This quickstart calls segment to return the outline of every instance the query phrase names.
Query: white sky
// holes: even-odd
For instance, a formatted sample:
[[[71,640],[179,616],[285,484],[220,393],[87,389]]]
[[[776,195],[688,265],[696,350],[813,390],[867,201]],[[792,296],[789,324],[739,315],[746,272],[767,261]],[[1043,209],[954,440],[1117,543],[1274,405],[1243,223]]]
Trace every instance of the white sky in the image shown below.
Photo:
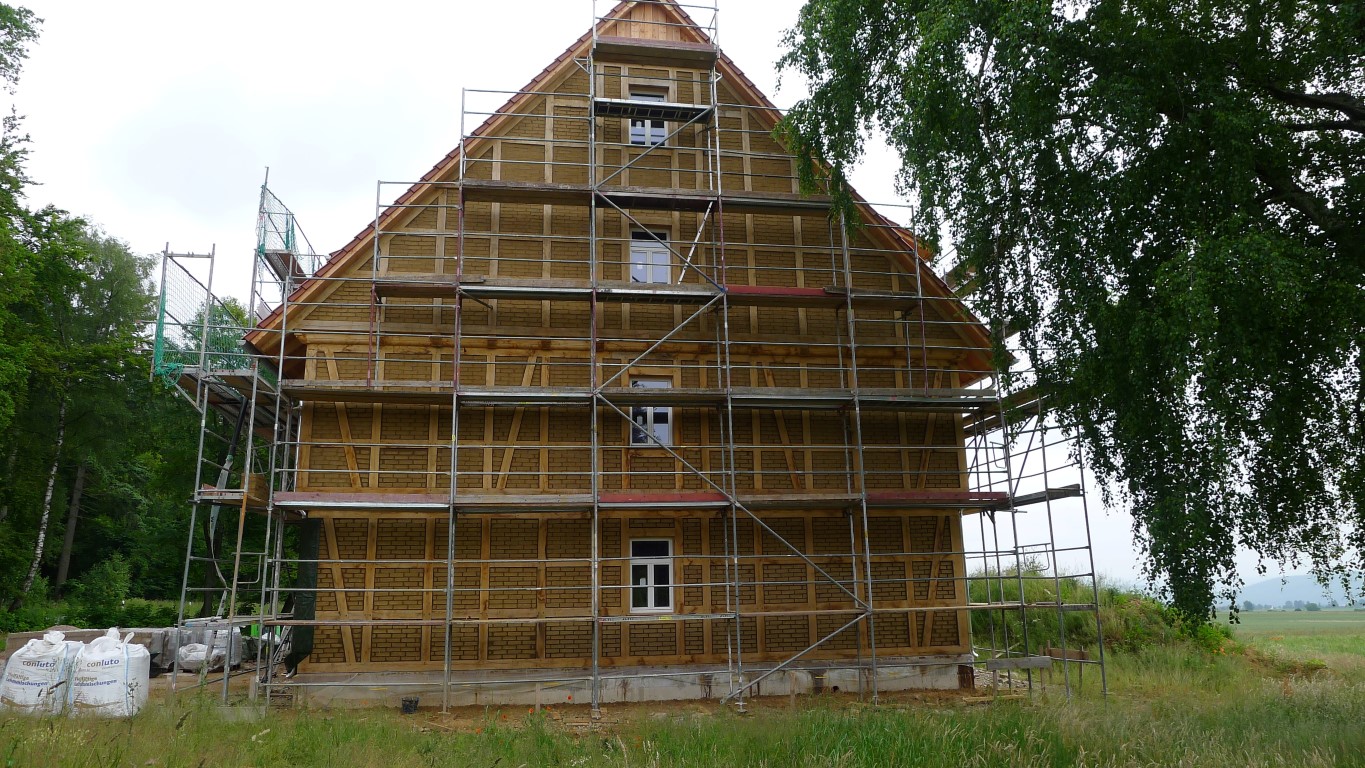
[[[28,190],[31,205],[51,203],[97,222],[139,252],[219,250],[217,292],[246,296],[259,188],[268,165],[272,190],[294,211],[315,248],[324,254],[342,246],[374,217],[376,181],[415,181],[458,143],[462,88],[517,90],[591,25],[592,0],[522,0],[506,3],[322,0],[244,0],[213,4],[173,0],[19,0],[45,20],[14,99],[32,141],[28,173],[39,185]],[[774,66],[781,36],[795,22],[800,0],[721,0],[720,39],[725,52],[781,107],[801,98],[800,82],[778,91]],[[1098,571],[1121,581],[1138,580],[1128,515],[1100,510],[1097,497],[1090,503]],[[854,183],[868,200],[893,201],[894,158],[881,152],[854,175]],[[1257,579],[1247,558],[1244,573],[1249,582]]]

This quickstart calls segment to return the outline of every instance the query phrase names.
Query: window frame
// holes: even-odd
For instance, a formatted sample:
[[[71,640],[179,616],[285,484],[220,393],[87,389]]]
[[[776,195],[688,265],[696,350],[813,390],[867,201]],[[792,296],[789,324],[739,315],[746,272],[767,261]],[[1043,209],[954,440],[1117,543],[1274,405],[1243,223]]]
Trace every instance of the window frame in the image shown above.
[[[671,239],[671,232],[641,228],[632,228],[631,234],[628,269],[628,282],[644,285],[671,285],[673,278],[673,253],[668,243]],[[644,279],[636,279],[637,267],[642,269]],[[660,276],[659,272],[663,272],[664,280],[652,279]]]
[[[674,410],[672,406],[636,405],[631,407],[628,444],[632,448],[656,448],[673,445],[674,427]],[[675,387],[672,377],[642,376],[630,378],[630,388],[669,389]],[[661,413],[666,417],[661,424],[665,427],[664,434],[660,435],[657,429],[660,424],[657,419]],[[638,420],[639,416],[645,416],[645,424],[641,425]],[[650,440],[649,433],[655,436],[656,440]],[[637,440],[637,430],[642,436]]]
[[[675,612],[674,605],[675,590],[674,543],[671,538],[634,538],[629,541],[629,552],[627,598],[630,614],[666,614]],[[664,543],[667,548],[667,554],[660,556],[636,556],[634,547],[638,543]],[[635,570],[637,566],[645,567],[645,583],[643,587],[635,582]],[[637,606],[635,600],[636,590],[644,589],[646,606]],[[666,569],[667,584],[662,586],[657,582],[659,566]],[[667,599],[665,604],[659,604],[657,591],[662,589],[666,591]]]
[[[649,118],[628,118],[626,129],[626,136],[628,145],[648,148],[666,145],[669,131],[667,121]],[[628,99],[632,101],[641,101],[665,103],[669,101],[669,95],[666,88],[646,86],[629,86],[628,91]]]

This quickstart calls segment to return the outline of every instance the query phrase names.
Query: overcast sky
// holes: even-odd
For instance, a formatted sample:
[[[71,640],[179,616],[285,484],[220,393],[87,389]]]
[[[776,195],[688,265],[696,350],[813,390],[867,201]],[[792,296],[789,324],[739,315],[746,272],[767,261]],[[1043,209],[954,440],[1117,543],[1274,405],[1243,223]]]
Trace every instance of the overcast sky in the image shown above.
[[[519,89],[590,26],[592,0],[520,0],[516,2],[369,2],[282,0],[203,3],[180,0],[21,0],[44,20],[14,100],[32,138],[28,172],[39,185],[28,191],[31,205],[53,204],[89,218],[140,252],[219,250],[217,285],[240,297],[247,293],[259,187],[269,165],[271,189],[293,210],[319,253],[338,249],[373,219],[377,181],[415,181],[459,142],[461,88]],[[799,81],[778,90],[775,66],[781,36],[795,22],[799,0],[721,0],[719,41],[728,54],[781,107],[803,96]],[[1126,514],[1099,511],[1098,499],[1091,499],[1098,570],[1122,581],[1137,581],[1138,571]],[[871,201],[892,201],[894,160],[878,155],[854,176],[855,186]],[[1246,558],[1246,578],[1256,579]]]

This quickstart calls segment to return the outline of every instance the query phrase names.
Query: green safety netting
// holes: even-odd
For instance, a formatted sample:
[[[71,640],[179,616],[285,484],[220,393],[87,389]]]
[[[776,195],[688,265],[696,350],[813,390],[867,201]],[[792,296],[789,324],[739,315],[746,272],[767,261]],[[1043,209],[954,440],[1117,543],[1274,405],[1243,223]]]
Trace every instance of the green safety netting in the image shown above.
[[[174,386],[188,368],[201,375],[248,369],[252,363],[243,339],[256,320],[247,306],[232,297],[218,298],[176,256],[166,256],[159,299],[153,358],[153,374]],[[257,285],[252,286],[256,313],[264,314],[270,311],[269,304],[282,300],[288,285],[311,276],[324,260],[313,250],[290,210],[266,187],[262,185],[256,235]],[[281,282],[272,286],[262,285],[272,279],[262,269],[271,269]],[[271,379],[269,370],[261,370]]]
[[[322,264],[324,258],[316,254],[293,214],[286,205],[267,188],[262,186],[257,226],[257,255],[263,257],[272,254],[288,254],[288,261],[295,273],[290,277],[295,280],[312,276]]]
[[[153,374],[174,385],[188,367],[204,372],[239,370],[249,367],[250,357],[242,341],[248,325],[245,309],[235,300],[224,301],[212,296],[207,288],[176,259],[167,258],[161,287],[153,357]]]

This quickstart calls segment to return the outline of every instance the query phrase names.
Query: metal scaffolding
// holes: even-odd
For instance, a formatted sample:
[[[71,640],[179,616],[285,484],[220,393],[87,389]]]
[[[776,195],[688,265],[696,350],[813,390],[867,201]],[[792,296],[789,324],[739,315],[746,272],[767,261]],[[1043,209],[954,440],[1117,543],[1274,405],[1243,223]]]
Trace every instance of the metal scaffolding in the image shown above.
[[[798,193],[791,157],[755,150],[781,113],[769,104],[728,103],[723,97],[716,7],[647,0],[620,6],[668,5],[687,25],[600,14],[596,0],[584,55],[573,60],[584,90],[464,91],[458,163],[415,183],[379,182],[368,268],[348,273],[312,253],[292,214],[263,185],[250,301],[245,308],[213,298],[211,256],[206,281],[192,278],[191,255],[164,254],[156,373],[176,384],[203,416],[180,618],[183,625],[263,628],[253,672],[266,701],[318,684],[292,674],[313,632],[415,627],[440,659],[443,709],[457,689],[501,684],[587,684],[595,714],[606,683],[628,677],[715,675],[715,670],[623,671],[602,663],[606,635],[659,616],[610,613],[602,597],[628,589],[604,573],[629,569],[629,558],[601,550],[604,520],[621,510],[647,508],[708,512],[724,523],[721,551],[687,555],[704,576],[669,588],[706,590],[707,610],[676,617],[724,628],[723,700],[742,708],[764,680],[805,665],[811,654],[841,642],[861,694],[875,703],[882,671],[944,662],[879,654],[877,628],[891,618],[927,627],[939,613],[968,616],[973,665],[1032,688],[1038,668],[1058,662],[1068,696],[1079,671],[1104,659],[1066,645],[1067,627],[1079,619],[1102,636],[1083,470],[1072,430],[1053,419],[1023,370],[1003,378],[961,334],[984,330],[956,294],[935,295],[928,253],[879,206],[858,202],[859,223],[831,219],[793,246],[747,228],[726,233],[727,216],[829,214],[830,197]],[[455,659],[462,629],[512,623],[592,627],[588,669],[548,668],[496,678],[461,674]],[[319,526],[310,512],[399,510],[445,516],[445,547],[422,557],[345,557],[316,549]],[[575,513],[588,518],[588,556],[521,560],[462,554],[461,520],[512,512]],[[459,605],[492,587],[461,584],[460,569],[496,562],[588,573],[587,581],[501,588],[542,604],[534,618],[474,617]],[[308,410],[324,404],[344,415],[350,404],[432,408],[428,439],[359,435],[338,415],[339,445],[300,430]],[[907,540],[887,552],[872,527],[872,512],[889,509],[960,510],[965,538],[918,551]],[[804,364],[759,360],[775,342],[753,334],[747,318],[780,309],[807,321],[807,310],[832,313],[825,341],[795,340],[790,354],[838,361],[813,372]],[[848,552],[818,552],[770,527],[762,512],[775,509],[840,510],[848,522]],[[585,212],[580,231],[516,231],[470,217],[471,206],[487,202]],[[625,462],[641,409],[692,409],[700,426],[695,440],[664,441],[651,428],[638,431],[661,460],[640,471]],[[688,224],[686,236],[656,239],[667,252],[668,280],[632,280],[631,243],[665,214]],[[820,637],[778,660],[750,658],[759,621],[804,617]],[[561,447],[518,435],[525,414],[538,410],[582,414],[587,445]],[[838,610],[745,609],[754,591],[786,587],[836,594]],[[349,587],[341,568],[384,565],[420,568],[423,585]],[[421,595],[422,617],[381,618],[340,609],[385,594]],[[788,439],[786,414],[838,423],[842,442],[807,446]],[[964,571],[882,575],[880,564],[912,558],[961,557]],[[510,340],[575,352],[582,358],[537,355],[508,363],[485,351]],[[290,328],[291,316],[323,305],[358,319],[349,327]],[[945,587],[961,604],[883,607],[885,590],[940,595]],[[587,468],[550,488],[544,467],[556,457],[588,450]],[[588,594],[585,611],[547,615],[546,595]],[[1060,627],[1061,648],[1044,648],[1027,633],[1042,616]],[[461,423],[484,413],[507,415],[505,440]],[[794,581],[765,577],[758,563],[774,560],[798,564],[807,577]],[[764,267],[752,254],[782,248],[799,252],[795,267]],[[533,311],[554,335],[525,336],[509,318]],[[205,619],[187,619],[186,600],[205,593],[219,597]],[[383,450],[421,457],[424,469],[380,467]],[[655,321],[635,329],[603,322],[608,307]],[[675,379],[666,389],[635,385],[638,371],[666,371]],[[304,478],[346,480],[351,493],[314,492]],[[661,67],[638,92],[626,66]],[[780,441],[764,442],[760,428],[765,413],[776,414]],[[235,537],[217,533],[221,511],[238,510]],[[1066,603],[1063,582],[1084,584],[1091,600]],[[323,469],[306,458],[339,449],[346,461]],[[514,139],[489,129],[500,118],[527,126]],[[927,415],[923,439],[907,435],[909,414]],[[268,345],[240,341],[274,319]],[[765,542],[762,555],[745,551],[742,528]],[[424,379],[390,375],[403,367],[430,367]],[[896,436],[864,433],[888,420],[900,424]],[[933,457],[963,454],[966,465],[934,466]],[[937,418],[959,430],[951,440],[937,437]],[[316,618],[319,601],[338,606],[338,617]],[[223,575],[194,587],[193,568]],[[534,451],[541,463],[528,469],[516,459]],[[384,684],[430,688],[429,680]],[[687,155],[688,167],[659,158]],[[662,489],[634,489],[630,477]],[[321,339],[340,350],[312,351]]]

